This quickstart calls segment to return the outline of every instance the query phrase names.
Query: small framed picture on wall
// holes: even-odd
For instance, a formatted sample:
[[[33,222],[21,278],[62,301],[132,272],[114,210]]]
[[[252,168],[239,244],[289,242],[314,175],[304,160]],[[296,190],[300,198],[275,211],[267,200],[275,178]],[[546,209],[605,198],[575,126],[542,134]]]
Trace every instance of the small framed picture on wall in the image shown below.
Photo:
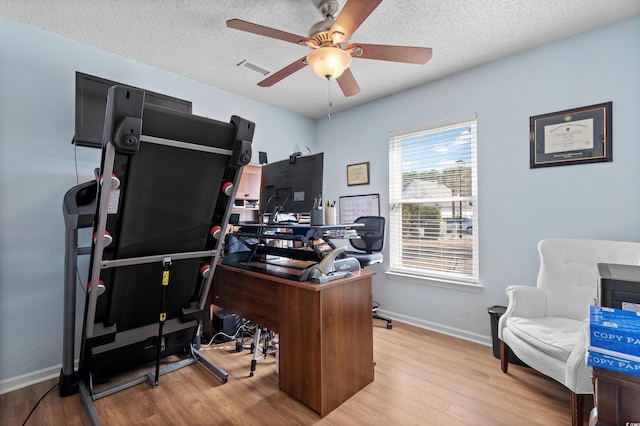
[[[369,175],[370,171],[370,167],[369,162],[360,163],[347,165],[347,182],[348,186],[361,185],[365,185],[370,183],[370,179]]]

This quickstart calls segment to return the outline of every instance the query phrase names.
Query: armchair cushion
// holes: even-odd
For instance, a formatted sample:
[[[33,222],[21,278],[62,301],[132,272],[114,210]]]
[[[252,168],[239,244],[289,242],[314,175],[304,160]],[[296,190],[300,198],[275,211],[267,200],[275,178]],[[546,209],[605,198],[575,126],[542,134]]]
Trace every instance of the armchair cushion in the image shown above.
[[[578,342],[582,326],[582,322],[567,318],[553,317],[530,318],[516,317],[512,317],[507,320],[507,326],[512,332],[516,334],[534,350],[545,353],[550,356],[565,363]]]

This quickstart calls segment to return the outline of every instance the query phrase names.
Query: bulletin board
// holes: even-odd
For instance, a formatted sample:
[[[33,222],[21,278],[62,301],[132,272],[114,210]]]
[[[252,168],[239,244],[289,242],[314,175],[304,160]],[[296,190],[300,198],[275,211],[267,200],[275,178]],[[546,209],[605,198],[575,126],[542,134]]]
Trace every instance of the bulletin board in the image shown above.
[[[380,198],[379,194],[366,194],[364,195],[343,196],[339,197],[339,224],[347,224],[354,223],[355,219],[362,216],[380,216]]]

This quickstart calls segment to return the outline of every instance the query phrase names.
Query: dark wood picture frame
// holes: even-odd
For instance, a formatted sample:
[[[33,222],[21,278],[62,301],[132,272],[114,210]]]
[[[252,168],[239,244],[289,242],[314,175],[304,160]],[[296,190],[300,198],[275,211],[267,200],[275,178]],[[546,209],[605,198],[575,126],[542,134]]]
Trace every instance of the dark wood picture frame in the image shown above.
[[[347,165],[347,182],[348,186],[365,185],[370,183],[370,162],[362,162],[364,163],[359,163]]]
[[[530,117],[530,168],[533,168],[612,161],[612,138],[611,131],[612,101],[578,108],[571,109]]]

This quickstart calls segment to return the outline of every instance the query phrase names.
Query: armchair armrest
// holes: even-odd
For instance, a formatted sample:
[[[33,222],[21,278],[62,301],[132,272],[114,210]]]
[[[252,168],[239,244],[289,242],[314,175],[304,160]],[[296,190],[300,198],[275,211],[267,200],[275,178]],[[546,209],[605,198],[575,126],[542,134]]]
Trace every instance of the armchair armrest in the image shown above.
[[[586,366],[586,360],[590,337],[589,326],[589,319],[583,320],[581,333],[578,341],[576,345],[573,349],[567,360],[567,364],[565,384],[569,389],[578,394],[589,394],[593,393],[593,385],[591,379],[590,367]]]
[[[546,307],[546,294],[543,289],[536,287],[517,285],[507,287],[506,292],[509,298],[509,302],[506,312],[500,317],[498,328],[498,337],[502,340],[502,330],[507,319],[512,316],[523,317],[541,317],[545,316]]]

